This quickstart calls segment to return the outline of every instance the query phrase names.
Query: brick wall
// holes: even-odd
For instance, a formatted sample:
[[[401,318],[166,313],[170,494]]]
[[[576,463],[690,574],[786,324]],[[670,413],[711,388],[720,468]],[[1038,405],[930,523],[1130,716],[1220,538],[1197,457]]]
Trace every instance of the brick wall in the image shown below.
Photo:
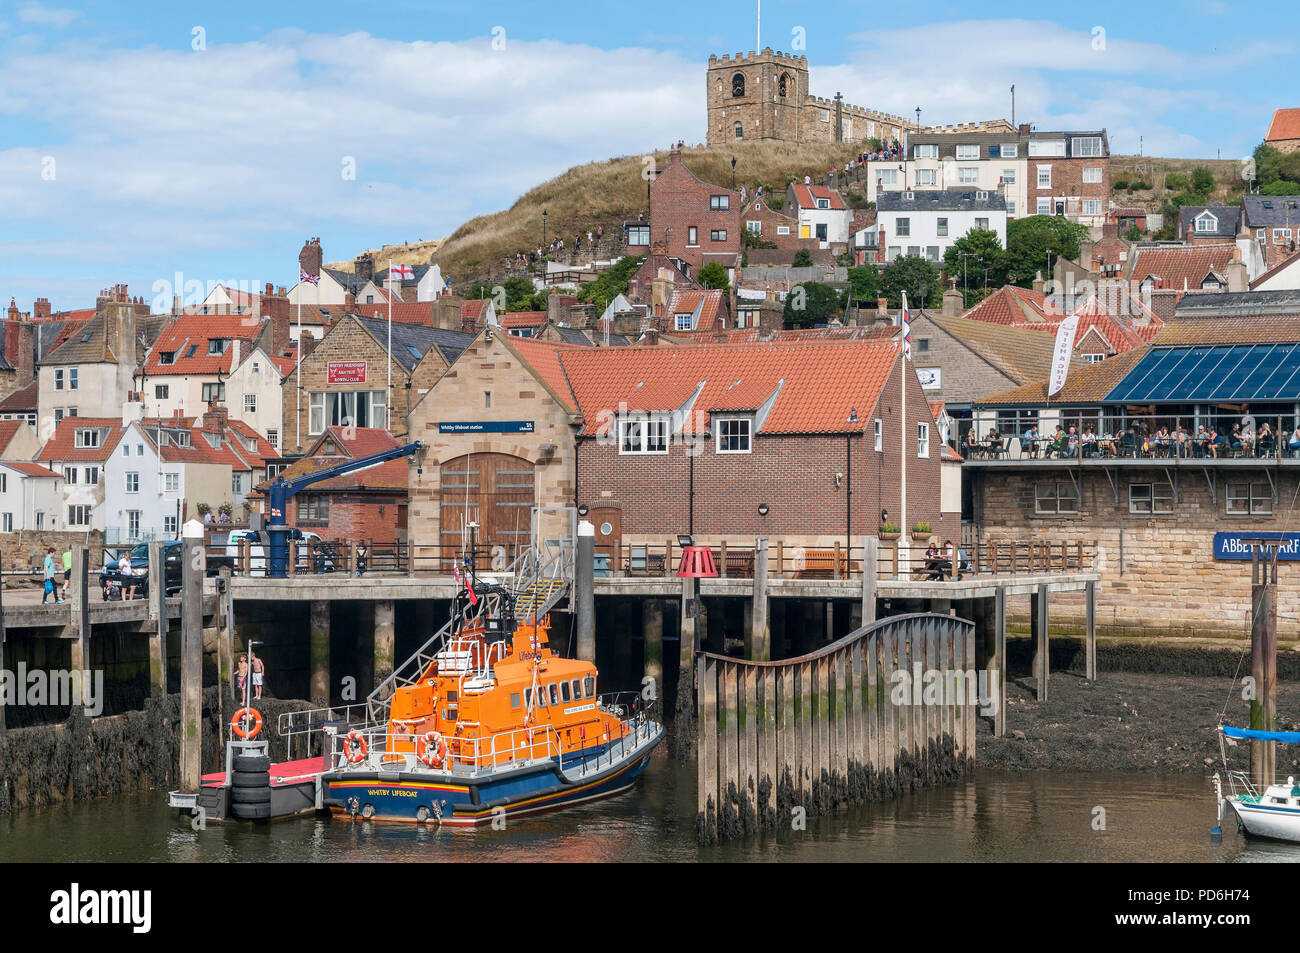
[[[1130,515],[1129,484],[1167,481],[1165,470],[1124,467],[1115,471],[1119,484],[1119,503],[1107,475],[1099,472],[1082,471],[1079,513],[1071,516],[1039,516],[1035,514],[1035,483],[1041,479],[1070,479],[1060,471],[967,470],[976,503],[976,517],[982,540],[1082,540],[1097,543],[1097,568],[1101,576],[1097,594],[1097,621],[1100,631],[1181,635],[1225,635],[1239,637],[1248,631],[1250,599],[1250,563],[1213,559],[1214,532],[1294,531],[1298,528],[1292,503],[1300,492],[1297,474],[1278,473],[1278,499],[1272,514],[1247,517],[1226,515],[1225,484],[1239,481],[1244,471],[1218,470],[1217,500],[1213,497],[1203,471],[1182,470],[1178,480],[1178,497],[1169,516]],[[1285,581],[1298,570],[1293,563],[1282,563],[1279,574],[1279,633],[1292,638],[1300,634],[1300,590]],[[1083,622],[1083,604],[1080,599],[1054,596],[1051,605],[1052,621]],[[1255,469],[1252,481],[1268,485],[1267,476]]]
[[[702,441],[701,452],[694,457],[694,533],[702,538],[766,535],[818,546],[877,532],[882,508],[888,510],[892,521],[901,520],[899,447],[900,361],[876,411],[858,408],[866,423],[865,435],[755,435],[751,454],[716,454],[713,440]],[[665,536],[687,532],[691,522],[690,475],[693,463],[686,443],[674,440],[667,455],[622,455],[615,444],[584,436],[578,443],[578,499],[591,508],[615,506],[621,510],[623,541],[661,541]],[[940,514],[940,444],[918,381],[912,373],[908,395],[908,523],[928,522],[940,537],[960,538],[960,514]],[[916,457],[916,424],[921,420],[931,423],[930,457]],[[879,415],[884,423],[883,451],[875,452],[871,421]],[[760,502],[770,507],[766,517],[757,513]],[[852,489],[851,520],[848,494]],[[835,474],[844,474],[837,487]]]
[[[1052,198],[1054,204],[1057,198],[1064,198],[1066,203],[1065,214],[1071,220],[1085,219],[1092,224],[1101,225],[1104,221],[1110,193],[1110,161],[1108,157],[1079,158],[1041,157],[1032,156],[1027,158],[1026,191],[1029,206],[1020,214],[1027,215],[1036,214],[1038,197]],[[1051,188],[1038,189],[1038,166],[1051,166]],[[1082,201],[1086,199],[1101,200],[1100,212],[1092,216],[1084,216]],[[1098,168],[1102,170],[1100,183],[1084,183],[1083,168]],[[1050,213],[1055,215],[1055,203]]]
[[[89,533],[62,531],[25,531],[16,533],[0,534],[0,563],[5,571],[28,570],[33,566],[40,568],[47,550],[51,546],[55,548],[57,568],[62,572],[62,553],[74,545],[87,545],[90,565],[97,568],[101,563],[104,540],[102,531],[95,530]]]
[[[701,181],[682,164],[680,150],[674,149],[670,154],[668,167],[652,181],[650,194],[651,214],[651,243],[663,241],[668,255],[688,262],[696,272],[703,264],[714,261],[726,266],[732,265],[741,248],[740,193]],[[711,210],[711,196],[724,195],[729,197],[729,209]],[[710,234],[715,230],[726,231],[725,241],[713,241]],[[692,226],[696,231],[696,241],[693,245],[688,242]]]
[[[310,497],[329,496],[329,520],[324,523],[308,520],[298,516],[292,524],[299,528],[312,531],[326,539],[371,540],[378,543],[390,543],[395,540],[399,506],[406,501],[406,493],[385,494],[351,491],[337,491],[325,494],[308,492],[299,493],[294,499],[294,507],[301,507]],[[301,511],[295,508],[295,514]]]
[[[920,315],[912,321],[913,362],[916,367],[941,367],[941,388],[924,391],[929,399],[955,403],[970,402],[1018,386],[1020,382],[1012,379],[989,363],[927,317]],[[921,341],[929,341],[929,351],[921,351]]]

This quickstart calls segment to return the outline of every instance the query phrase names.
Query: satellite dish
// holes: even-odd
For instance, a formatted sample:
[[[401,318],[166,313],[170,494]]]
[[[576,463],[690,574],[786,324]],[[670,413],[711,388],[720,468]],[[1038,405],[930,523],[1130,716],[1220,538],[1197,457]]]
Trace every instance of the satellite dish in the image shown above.
[[[1256,166],[1254,157],[1248,157],[1241,160],[1241,178],[1246,181],[1250,181],[1256,179]]]

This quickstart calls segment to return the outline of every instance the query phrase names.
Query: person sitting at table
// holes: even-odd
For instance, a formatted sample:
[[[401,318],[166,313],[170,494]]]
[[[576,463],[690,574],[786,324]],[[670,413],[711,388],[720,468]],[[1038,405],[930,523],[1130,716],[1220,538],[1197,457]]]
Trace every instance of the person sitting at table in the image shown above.
[[[1096,457],[1100,455],[1099,448],[1099,439],[1093,425],[1089,424],[1081,438],[1081,445],[1083,456],[1088,457]]]
[[[1243,454],[1247,456],[1254,456],[1255,435],[1255,431],[1252,423],[1246,423],[1242,425],[1241,434],[1241,438]]]
[[[1262,457],[1271,455],[1275,448],[1276,441],[1273,433],[1268,423],[1264,422],[1260,427],[1256,436],[1256,446],[1258,456]]]
[[[949,577],[953,575],[957,567],[955,560],[956,553],[953,544],[951,540],[945,540],[942,553],[943,561],[942,565],[944,573]]]
[[[988,440],[988,450],[990,455],[995,457],[1003,451],[1004,445],[1004,440],[996,428],[989,431]]]
[[[1123,456],[1135,455],[1136,449],[1136,435],[1131,427],[1121,431],[1117,443],[1117,454]]]
[[[938,546],[938,537],[932,536],[929,540],[924,557],[927,580],[941,580],[943,576],[942,554]]]
[[[1228,442],[1230,450],[1235,453],[1241,453],[1244,447],[1244,440],[1240,423],[1234,423]]]
[[[1022,448],[1024,452],[1032,456],[1037,455],[1040,436],[1037,424],[1031,424],[1027,431],[1022,435],[1021,440]],[[1300,427],[1298,427],[1298,432],[1300,432]]]
[[[1068,431],[1064,436],[1060,448],[1060,456],[1063,458],[1073,458],[1077,456],[1079,452],[1079,438],[1075,427],[1071,426]]]
[[[1298,424],[1290,437],[1288,443],[1288,448],[1294,457],[1300,457],[1300,424]]]
[[[1211,458],[1218,458],[1223,446],[1223,439],[1221,435],[1213,425],[1208,429],[1207,452]]]
[[[1046,449],[1045,457],[1050,458],[1054,452],[1058,457],[1062,456],[1066,443],[1066,435],[1062,426],[1058,424],[1055,432],[1051,440]]]

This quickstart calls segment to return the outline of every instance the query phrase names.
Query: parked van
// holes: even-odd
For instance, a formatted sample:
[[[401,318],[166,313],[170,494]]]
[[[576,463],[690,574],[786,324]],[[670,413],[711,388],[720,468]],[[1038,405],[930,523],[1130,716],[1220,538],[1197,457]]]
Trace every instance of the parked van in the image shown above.
[[[301,574],[331,572],[335,571],[335,565],[330,545],[322,541],[320,535],[295,529],[290,532],[290,538],[297,541],[296,571]],[[226,555],[238,567],[241,550],[241,542],[246,538],[249,542],[249,567],[247,576],[267,576],[268,554],[261,534],[254,530],[238,530],[230,532],[226,546]]]

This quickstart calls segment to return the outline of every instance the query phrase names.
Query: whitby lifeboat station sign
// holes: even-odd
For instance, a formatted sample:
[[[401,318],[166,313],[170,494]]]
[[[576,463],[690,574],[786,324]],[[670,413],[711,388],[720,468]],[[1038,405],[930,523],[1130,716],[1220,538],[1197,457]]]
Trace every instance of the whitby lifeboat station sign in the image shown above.
[[[453,422],[440,422],[438,431],[443,434],[522,433],[533,433],[535,429],[534,421],[457,421]]]
[[[1249,540],[1268,539],[1281,541],[1277,557],[1281,561],[1300,561],[1300,533],[1291,533],[1266,531],[1264,532],[1217,532],[1214,537],[1214,558],[1221,560],[1248,560],[1252,558],[1252,549]]]

